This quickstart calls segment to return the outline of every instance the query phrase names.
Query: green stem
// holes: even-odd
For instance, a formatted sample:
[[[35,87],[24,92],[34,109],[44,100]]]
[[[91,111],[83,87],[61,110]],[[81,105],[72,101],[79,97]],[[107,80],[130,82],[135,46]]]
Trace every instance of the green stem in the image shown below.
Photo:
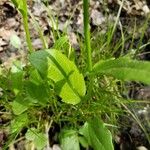
[[[23,20],[24,28],[26,35],[26,41],[28,45],[29,51],[29,53],[32,53],[33,51],[32,43],[31,42],[29,29],[28,22],[28,17],[27,16],[23,16]]]
[[[83,7],[84,15],[83,13],[84,17],[84,32],[85,40],[85,44],[87,55],[87,68],[89,72],[92,70],[92,62],[91,49],[90,36],[89,21],[89,0],[83,0]]]
[[[84,33],[85,41],[85,45],[87,56],[87,71],[90,72],[92,71],[92,55],[91,50],[90,35],[90,30],[89,26],[90,28],[89,21],[89,0],[83,0],[83,8],[84,24]],[[86,97],[89,101],[92,97],[93,81],[93,77],[89,77],[89,81],[87,95]]]

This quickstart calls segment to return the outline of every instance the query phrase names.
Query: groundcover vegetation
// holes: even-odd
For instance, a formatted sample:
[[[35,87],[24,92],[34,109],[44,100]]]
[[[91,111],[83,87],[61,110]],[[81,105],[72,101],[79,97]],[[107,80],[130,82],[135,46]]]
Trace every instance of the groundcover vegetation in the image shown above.
[[[97,50],[91,48],[91,42],[89,19],[89,0],[83,0],[84,37],[81,41],[81,54],[78,54],[70,45],[67,35],[63,34],[57,39],[52,47],[48,47],[43,35],[39,33],[40,37],[43,42],[43,49],[35,51],[32,46],[28,24],[28,10],[26,0],[12,0],[12,2],[22,17],[24,28],[26,35],[26,40],[28,47],[28,54],[26,60],[26,65],[22,65],[22,62],[18,60],[14,62],[13,66],[8,70],[5,68],[0,67],[0,86],[2,90],[2,94],[0,100],[3,111],[10,121],[2,128],[7,128],[8,132],[8,136],[7,141],[3,144],[2,149],[6,149],[12,145],[23,139],[28,150],[33,149],[37,149],[42,150],[50,147],[56,138],[62,150],[78,150],[83,149],[106,150],[114,150],[114,140],[117,122],[117,118],[119,114],[123,113],[124,101],[120,88],[126,81],[132,81],[141,82],[145,84],[150,84],[150,63],[146,61],[141,61],[134,59],[134,55],[130,54],[109,57],[93,56],[93,52],[98,53]],[[107,33],[106,44],[106,50],[110,47],[113,36],[116,27],[116,23]],[[59,125],[59,128],[53,136],[50,131],[58,127]],[[150,142],[150,137],[145,133],[148,141]]]

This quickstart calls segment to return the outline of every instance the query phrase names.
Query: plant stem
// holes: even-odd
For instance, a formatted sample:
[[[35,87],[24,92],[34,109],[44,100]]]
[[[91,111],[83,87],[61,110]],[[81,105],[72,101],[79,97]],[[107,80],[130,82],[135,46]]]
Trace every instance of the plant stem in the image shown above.
[[[87,56],[87,71],[90,72],[92,71],[92,55],[91,50],[90,35],[90,30],[89,26],[90,28],[89,21],[89,0],[83,0],[83,8],[84,24],[84,33],[85,41],[85,45]],[[87,94],[86,98],[89,100],[92,98],[93,80],[93,77],[90,77],[89,80]]]
[[[92,62],[91,49],[90,36],[89,21],[89,0],[83,0],[83,8],[84,14],[83,12],[84,18],[84,30],[85,44],[87,55],[87,68],[89,72],[92,70]]]
[[[33,51],[32,43],[31,42],[29,29],[28,22],[28,17],[27,16],[23,16],[23,20],[24,28],[26,35],[26,41],[28,45],[29,51],[29,53],[32,53]]]

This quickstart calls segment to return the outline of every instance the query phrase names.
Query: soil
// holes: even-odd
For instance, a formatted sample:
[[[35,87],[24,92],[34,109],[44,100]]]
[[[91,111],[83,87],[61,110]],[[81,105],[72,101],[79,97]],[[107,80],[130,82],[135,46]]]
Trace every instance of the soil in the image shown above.
[[[67,33],[71,42],[73,47],[77,50],[79,49],[79,45],[76,34],[83,36],[82,6],[82,0],[58,0],[48,1],[48,3],[44,3],[44,1],[40,0],[38,1],[28,1],[29,9],[35,17],[42,29],[44,34],[47,38],[49,47],[53,46],[53,38],[51,32],[52,26],[49,22],[48,16],[45,10],[44,5],[49,6],[52,12],[54,17],[58,17],[58,29],[63,32],[65,28],[65,23],[69,20],[67,28]],[[25,37],[21,19],[20,15],[16,10],[9,0],[1,0],[0,3],[0,62],[2,66],[9,68],[11,66],[13,59],[24,59],[26,55],[27,47],[25,41]],[[135,20],[136,20],[138,28],[137,29],[134,40],[133,48],[137,48],[137,46],[140,40],[141,32],[140,30],[149,14],[150,10],[150,2],[143,0],[127,0],[124,4],[121,12],[120,19],[123,29],[129,36],[134,34],[133,31]],[[138,146],[140,150],[145,150],[139,146],[143,146],[146,149],[150,149],[150,144],[147,139],[143,131],[134,119],[132,119],[131,115],[125,114],[120,119],[120,124],[121,125],[118,135],[116,135],[115,150],[136,150]],[[102,32],[106,32],[106,28],[107,20],[105,14],[109,18],[114,22],[119,8],[121,4],[118,0],[109,0],[105,1],[101,0],[90,0],[90,10],[91,30],[94,31],[98,29]],[[129,83],[132,88],[126,96],[134,99],[145,100],[150,101],[150,87],[142,84],[136,83]],[[128,106],[129,110],[135,114],[139,118],[146,129],[148,134],[150,135],[150,126],[148,126],[147,119],[150,120],[150,108],[148,104],[145,104]],[[29,24],[31,33],[32,41],[34,49],[38,50],[42,48],[42,44],[38,35],[34,27],[30,17]],[[137,59],[140,59],[150,61],[150,45],[148,45],[137,55]],[[12,46],[10,40],[13,35],[17,35],[20,39],[22,44],[21,45],[20,50]],[[149,22],[143,38],[142,43],[145,44],[149,42],[150,34],[150,22]],[[59,148],[56,144],[58,144],[54,137],[55,137],[55,132],[59,132],[60,128],[56,123],[55,129],[48,131],[54,135],[51,146]],[[7,140],[7,131],[0,130],[0,148]],[[114,38],[114,42],[117,42],[121,35],[121,30],[118,24],[115,34]],[[131,44],[131,39],[125,42],[124,53],[127,53],[129,48]],[[4,118],[0,113],[0,126],[7,123],[8,119]],[[20,150],[19,145],[25,143],[22,139],[16,146],[15,150]],[[0,104],[0,110],[3,110],[3,108]],[[118,55],[117,53],[114,55]]]

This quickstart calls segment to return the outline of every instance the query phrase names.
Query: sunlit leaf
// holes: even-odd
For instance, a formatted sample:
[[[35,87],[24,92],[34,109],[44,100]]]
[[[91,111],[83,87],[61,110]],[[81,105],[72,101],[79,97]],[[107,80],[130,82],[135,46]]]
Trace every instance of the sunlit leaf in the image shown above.
[[[15,133],[20,132],[21,129],[27,125],[29,121],[28,117],[26,113],[24,113],[18,116],[13,120],[11,122],[11,133]]]
[[[119,79],[127,81],[138,81],[149,84],[150,82],[150,62],[142,61],[132,60],[126,57],[121,57],[123,58],[120,58],[112,60],[100,61],[94,65],[92,72],[92,74],[99,74],[106,75],[110,75],[118,79]]]
[[[72,130],[63,130],[61,133],[61,146],[62,150],[80,150],[79,143],[78,135],[76,131]]]
[[[25,136],[27,140],[32,141],[35,146],[37,149],[38,150],[44,150],[42,149],[46,146],[47,142],[48,139],[47,139],[45,134],[41,133],[42,132],[39,133],[37,129],[33,128],[32,128],[28,129],[28,130]]]
[[[19,115],[26,111],[29,107],[29,103],[30,105],[29,101],[21,96],[17,96],[16,98],[12,103],[12,108],[13,112],[15,115]]]
[[[85,84],[83,76],[78,70],[74,63],[71,61],[64,55],[60,52],[56,50],[52,49],[48,49],[50,50],[43,50],[35,52],[30,55],[30,61],[33,66],[40,72],[42,76],[52,80],[55,82],[55,89],[56,91],[62,99],[62,101],[67,102],[65,103],[75,104],[79,103],[81,99],[85,94],[86,90]]]

